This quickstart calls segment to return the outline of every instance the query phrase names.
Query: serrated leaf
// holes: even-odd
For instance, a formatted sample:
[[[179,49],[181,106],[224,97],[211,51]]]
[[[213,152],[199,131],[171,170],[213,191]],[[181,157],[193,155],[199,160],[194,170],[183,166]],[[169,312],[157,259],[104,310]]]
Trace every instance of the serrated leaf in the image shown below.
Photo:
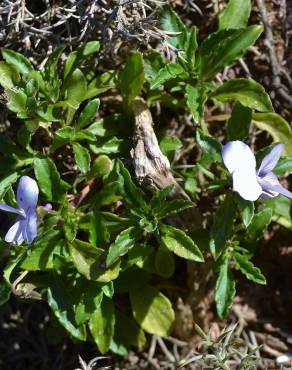
[[[85,341],[86,339],[86,331],[84,326],[80,326],[78,327],[75,321],[75,317],[73,309],[73,303],[72,299],[69,294],[61,279],[56,275],[52,275],[54,276],[52,282],[48,288],[47,295],[48,299],[48,303],[50,307],[59,321],[61,325],[65,327],[65,328],[74,338]]]
[[[161,26],[163,30],[169,33],[175,35],[171,35],[168,39],[168,41],[171,45],[180,50],[184,50],[187,38],[187,31],[185,25],[173,9],[169,6],[165,6],[163,9],[161,16]]]
[[[161,69],[159,71],[155,77],[151,82],[150,85],[150,89],[155,89],[162,85],[166,82],[180,76],[181,75],[186,73],[184,68],[179,64],[175,63],[170,63],[172,64],[168,64]]]
[[[184,258],[188,260],[191,260],[199,262],[203,262],[204,260],[203,256],[199,248],[194,242],[184,231],[168,225],[163,225],[160,227],[161,235],[161,240],[165,247],[172,252],[180,257]]]
[[[142,234],[142,230],[141,230],[134,226],[132,226],[122,231],[117,237],[115,241],[109,248],[108,254],[106,259],[106,263],[108,267],[109,266],[116,262],[119,258],[127,253],[130,248],[134,246],[135,242],[139,240],[141,238]]]
[[[157,207],[153,208],[153,212],[158,219],[159,219],[171,216],[171,215],[175,215],[184,210],[193,207],[194,205],[191,201],[180,199],[175,199],[177,200],[167,201],[162,204],[160,204],[160,207],[157,203]]]
[[[219,275],[217,279],[215,291],[215,298],[217,310],[218,314],[220,318],[224,318],[226,315],[232,303],[232,300],[235,294],[235,282],[231,271],[229,265],[228,258],[224,258],[219,270]]]
[[[198,143],[203,150],[203,154],[208,156],[208,159],[214,162],[221,162],[222,160],[222,156],[221,154],[222,150],[222,146],[220,142],[216,140],[213,136],[208,135],[204,133],[200,130],[197,130],[196,137]]]
[[[198,60],[199,74],[202,79],[207,80],[211,79],[224,67],[242,56],[247,48],[253,45],[263,31],[263,26],[254,25],[249,27],[237,30],[222,30],[211,34],[204,40],[199,50]]]
[[[208,89],[206,86],[202,85],[197,85],[187,84],[186,87],[186,94],[187,104],[192,114],[195,123],[198,123],[202,121],[204,114],[204,103],[206,102],[207,98],[207,93]]]
[[[5,92],[7,95],[8,99],[7,108],[16,113],[19,118],[24,118],[22,119],[28,118],[28,113],[26,110],[27,100],[27,96],[22,89],[6,89]]]
[[[114,168],[118,175],[118,179],[120,186],[120,191],[123,196],[125,202],[132,208],[139,208],[143,210],[149,209],[145,200],[144,201],[143,193],[140,188],[137,187],[134,183],[129,172],[119,159],[115,164]]]
[[[251,222],[247,229],[247,233],[246,237],[248,241],[252,242],[257,240],[262,236],[264,231],[271,221],[272,217],[272,211],[270,208],[266,208],[255,214]]]
[[[49,201],[60,201],[64,196],[64,190],[61,181],[60,175],[58,171],[54,162],[50,158],[40,157],[36,157],[34,160],[34,170],[37,181],[39,186],[41,190],[46,196]]]
[[[272,113],[254,113],[252,116],[252,123],[261,129],[267,131],[273,138],[274,142],[279,142],[285,144],[285,148],[284,151],[285,155],[292,155],[292,130],[289,124],[286,120],[276,113],[270,112]]]
[[[160,190],[155,193],[150,202],[150,208],[154,208],[152,209],[158,208],[156,209],[160,208],[161,204],[165,201],[167,197],[171,192],[174,188],[174,183],[173,185],[169,185]]]
[[[251,0],[229,0],[228,4],[224,10],[220,13],[218,17],[219,21],[219,30],[228,29],[236,29],[246,27],[247,25],[251,10]]]
[[[212,93],[210,96],[220,101],[235,100],[240,102],[244,106],[262,112],[269,112],[273,111],[273,107],[269,95],[265,91],[262,85],[251,79],[238,78],[226,81],[214,91]]]
[[[6,174],[4,177],[1,177],[0,182],[0,198],[2,199],[3,196],[9,187],[16,181],[18,177],[18,173],[16,171],[14,172]]]
[[[82,173],[86,174],[89,170],[90,166],[90,162],[91,158],[88,149],[87,149],[78,143],[73,143],[72,148],[73,146],[74,157],[76,162],[80,169]]]
[[[105,297],[102,302],[100,307],[96,309],[94,313],[91,316],[89,323],[89,328],[94,340],[97,345],[99,350],[103,354],[107,352],[110,346],[110,343],[112,339],[114,334],[115,318],[114,306],[112,300]]]
[[[256,283],[265,285],[266,284],[266,280],[264,276],[261,272],[259,268],[255,267],[253,263],[245,256],[235,252],[233,255],[237,266],[244,275],[245,275],[247,279],[252,281]]]
[[[170,334],[174,321],[175,315],[171,303],[166,296],[161,293],[155,288],[148,285],[144,285],[139,288],[130,291],[130,299],[134,318],[142,328],[147,332],[154,335],[165,336]]]

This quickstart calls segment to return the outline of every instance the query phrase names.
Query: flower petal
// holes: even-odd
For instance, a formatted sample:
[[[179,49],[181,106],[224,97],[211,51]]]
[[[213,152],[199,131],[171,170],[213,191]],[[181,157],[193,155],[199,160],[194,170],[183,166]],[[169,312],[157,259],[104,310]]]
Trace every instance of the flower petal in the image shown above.
[[[248,145],[240,141],[232,141],[224,145],[222,151],[222,155],[223,161],[229,172],[232,173],[235,171],[243,168],[246,172],[250,169],[255,169],[256,163],[255,157]]]
[[[29,208],[36,208],[38,199],[39,190],[36,181],[31,178],[27,176],[22,176],[20,179],[17,190],[17,202],[20,207],[20,208],[24,209],[25,212],[27,212]]]
[[[284,149],[284,144],[277,144],[271,151],[269,154],[264,157],[258,170],[258,176],[262,177],[263,176],[272,171],[276,165]]]
[[[258,184],[255,168],[244,167],[234,171],[232,176],[233,178],[233,190],[239,193],[241,197],[245,199],[245,200],[254,201],[258,199],[262,192],[262,189],[259,183]]]
[[[271,194],[271,197],[276,196],[279,194],[281,194],[291,199],[292,199],[292,193],[281,185],[277,177],[274,173],[270,172],[265,175],[266,176],[259,178],[258,176],[258,181],[262,188],[265,193]]]
[[[37,235],[37,213],[34,208],[30,208],[27,213],[26,233],[27,242],[30,244],[31,244]]]
[[[12,207],[2,203],[0,203],[0,210],[3,210],[4,211],[18,214],[20,216],[25,217],[25,215],[23,211],[19,209]]]
[[[26,223],[26,220],[18,218],[17,217],[16,221],[8,231],[5,236],[5,240],[6,242],[20,245],[22,244],[25,238],[24,235]]]

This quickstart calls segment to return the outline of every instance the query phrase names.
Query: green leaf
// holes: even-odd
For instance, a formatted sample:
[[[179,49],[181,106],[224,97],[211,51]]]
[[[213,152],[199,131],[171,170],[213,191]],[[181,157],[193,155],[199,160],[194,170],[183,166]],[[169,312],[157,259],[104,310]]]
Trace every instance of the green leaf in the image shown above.
[[[54,254],[59,254],[63,245],[63,241],[60,238],[60,230],[50,230],[47,234],[43,235],[42,239],[34,243],[32,249],[28,251],[28,255],[24,259],[21,264],[21,268],[30,271],[36,271],[41,270],[41,271],[54,268],[53,261]]]
[[[77,104],[78,105],[84,100],[86,99],[87,89],[87,85],[86,80],[81,70],[79,69],[75,69],[74,71],[68,79],[66,83],[65,87],[67,94],[67,100],[73,105]]]
[[[163,277],[167,279],[171,277],[174,273],[175,269],[175,262],[173,254],[167,249],[163,246],[160,246],[157,251],[155,257],[155,264],[156,272]]]
[[[7,95],[8,99],[7,108],[16,113],[19,118],[24,118],[22,119],[28,118],[28,113],[26,108],[27,102],[27,95],[20,89],[6,89],[5,92]]]
[[[210,247],[212,255],[215,259],[219,256],[223,249],[227,240],[231,237],[233,224],[236,214],[236,209],[235,204],[231,196],[227,196],[223,202],[217,210],[214,216],[213,224],[211,228],[211,236]]]
[[[3,61],[0,61],[0,84],[3,88],[7,88],[12,89],[17,81],[19,80],[19,76],[17,72],[12,66],[8,64]]]
[[[142,54],[138,52],[133,52],[128,56],[125,67],[120,74],[119,79],[119,86],[123,97],[127,105],[129,105],[135,97],[139,95],[142,89],[144,82],[145,76],[143,60]]]
[[[100,43],[97,41],[89,41],[91,42],[84,43],[74,51],[69,54],[66,60],[65,66],[64,69],[64,78],[65,80],[69,79],[76,69],[77,68],[79,68],[82,64],[89,56],[98,51],[100,47]]]
[[[44,73],[46,80],[54,80],[58,79],[58,63],[62,53],[63,52],[65,47],[63,46],[59,46],[54,50],[47,60],[47,61],[44,67]]]
[[[197,85],[187,84],[186,87],[186,94],[187,104],[192,114],[195,123],[199,123],[203,120],[204,116],[204,105],[207,99],[207,93],[206,93],[208,89],[206,86],[202,85]]]
[[[276,166],[273,170],[273,171],[277,176],[281,176],[288,175],[292,173],[292,156],[289,157],[283,158],[282,158],[279,160]]]
[[[16,172],[11,172],[13,173],[9,173],[0,179],[0,198],[2,198],[5,193],[10,186],[16,181],[18,177],[18,173]]]
[[[202,149],[205,156],[208,156],[208,159],[213,162],[220,162],[222,161],[222,157],[221,153],[222,151],[222,147],[221,143],[211,136],[203,133],[201,130],[197,130],[196,137],[197,141],[199,145]]]
[[[73,309],[73,300],[68,291],[61,278],[54,274],[52,282],[48,288],[47,295],[48,299],[48,303],[50,307],[61,324],[73,337],[82,341],[86,341],[86,329],[82,326],[78,327],[75,321],[75,317]]]
[[[186,73],[184,68],[179,64],[175,63],[170,63],[172,64],[168,64],[161,69],[159,71],[151,82],[150,85],[150,89],[155,89],[162,85],[166,82],[180,76],[181,75],[185,75]]]
[[[219,21],[219,30],[228,29],[234,29],[243,28],[247,26],[251,10],[251,0],[229,0],[228,4],[224,10],[220,13],[218,17]]]
[[[158,219],[159,219],[171,216],[171,215],[175,215],[184,210],[194,206],[193,202],[186,200],[180,199],[176,199],[176,200],[164,202],[164,203],[159,205],[159,203],[153,208],[153,212]]]
[[[262,112],[269,112],[273,111],[272,104],[268,94],[265,91],[262,85],[251,79],[238,78],[226,81],[213,92],[210,96],[220,101],[234,100],[239,101],[242,105],[255,110]]]
[[[128,261],[127,261],[129,265],[135,265],[139,267],[139,268],[151,273],[155,273],[157,272],[155,268],[155,260],[156,250],[151,245],[143,244],[136,243],[130,251],[129,250],[128,257]]]
[[[75,239],[69,246],[70,255],[77,270],[89,280],[97,281],[107,283],[117,278],[119,274],[120,266],[119,262],[116,263],[109,268],[106,268],[105,263],[105,255],[104,250],[95,247],[88,243]]]
[[[246,228],[249,226],[253,218],[254,214],[254,202],[248,201],[244,199],[237,194],[234,197],[237,204],[241,213],[243,223]]]
[[[192,26],[190,31],[187,32],[187,40],[185,44],[186,59],[187,59],[189,71],[190,70],[192,71],[195,67],[195,53],[198,46],[197,41],[197,30],[195,26]]]
[[[291,208],[291,203],[290,199],[281,195],[280,195],[276,197],[263,200],[264,205],[272,210],[273,215],[272,216],[272,220],[285,227],[289,229],[292,229]]]
[[[229,139],[230,140],[243,140],[247,138],[249,134],[249,132],[252,116],[252,112],[250,108],[243,106],[240,102],[236,102],[232,110],[231,116],[229,120],[228,121],[227,131]]]
[[[159,145],[162,152],[167,156],[171,156],[174,152],[182,147],[182,143],[181,142],[176,136],[172,136],[164,134],[160,140]]]
[[[123,343],[128,347],[135,346],[139,349],[143,348],[146,344],[146,338],[144,332],[136,322],[128,316],[118,311],[116,312],[115,333],[115,338],[118,343]]]
[[[160,190],[155,193],[150,202],[150,208],[153,209],[159,209],[164,201],[165,201],[167,197],[171,192],[174,188],[174,183],[173,185],[169,185]]]
[[[162,29],[168,33],[178,34],[176,35],[170,36],[167,40],[169,44],[180,50],[184,50],[187,40],[187,31],[185,25],[179,17],[175,12],[170,6],[165,6],[162,11],[161,18],[161,25]]]
[[[199,50],[198,63],[200,77],[205,80],[210,80],[224,67],[230,64],[235,60],[243,56],[245,50],[249,47],[253,45],[263,31],[263,26],[254,25],[243,29],[235,30],[223,30],[213,33],[204,40]]]
[[[142,234],[142,230],[138,229],[136,226],[132,226],[122,231],[117,237],[115,241],[109,248],[108,254],[106,259],[106,263],[108,267],[109,266],[116,262],[121,256],[125,255],[128,251],[135,243],[137,241],[141,238]]]
[[[92,80],[88,85],[87,90],[87,94],[86,99],[90,99],[95,96],[97,96],[109,90],[110,89],[115,88],[115,84],[116,72],[114,71],[106,71]]]
[[[155,50],[151,50],[145,54],[144,57],[144,64],[145,72],[147,80],[153,80],[156,76],[159,71],[163,68],[164,64],[164,62],[161,54]]]
[[[37,181],[39,186],[41,190],[46,196],[49,201],[61,201],[64,196],[64,190],[61,181],[60,175],[58,171],[54,162],[49,158],[39,156],[34,159],[34,170]]]
[[[265,285],[266,284],[266,280],[264,276],[261,272],[259,268],[255,267],[252,262],[248,259],[248,257],[235,252],[234,254],[233,252],[234,259],[237,266],[240,270],[246,277],[247,279],[252,281],[256,283]]]
[[[218,314],[220,318],[224,318],[227,314],[228,310],[232,303],[232,300],[235,294],[235,283],[232,272],[229,267],[228,261],[228,257],[225,257],[220,266],[218,279],[217,279],[215,291],[215,298],[217,310]]]
[[[108,156],[104,155],[100,155],[95,159],[87,176],[88,179],[95,178],[99,178],[104,176],[109,173],[112,169],[112,162]]]
[[[131,175],[119,159],[115,164],[115,169],[118,174],[118,179],[120,187],[120,191],[125,201],[129,207],[134,208],[139,208],[142,210],[148,209],[147,203],[145,201],[141,189],[136,186],[132,180]]]
[[[82,173],[86,174],[89,170],[90,168],[90,164],[91,158],[88,149],[87,149],[78,143],[73,143],[73,146],[72,144],[74,155],[75,161],[79,167]]]
[[[142,285],[140,288],[130,291],[130,299],[134,318],[145,331],[151,334],[161,336],[165,336],[170,334],[174,321],[175,316],[170,302],[167,297],[162,294],[155,288],[148,285]]]
[[[272,211],[270,208],[266,208],[255,214],[251,222],[247,229],[247,240],[251,242],[258,240],[262,236],[264,231],[271,221],[272,217]]]
[[[4,60],[9,64],[13,65],[20,73],[24,74],[28,73],[33,70],[33,67],[31,63],[26,57],[21,54],[11,50],[2,48],[1,52]]]
[[[102,354],[106,353],[109,349],[111,340],[112,340],[114,334],[115,318],[114,306],[112,300],[106,297],[104,297],[100,307],[96,309],[96,310],[91,316],[89,323],[89,328],[94,340],[97,345],[99,350]]]
[[[103,292],[99,284],[95,283],[89,283],[88,281],[84,281],[83,287],[85,291],[82,294],[75,308],[75,320],[77,325],[81,325],[90,319],[92,314],[99,308],[103,299]]]
[[[161,236],[161,240],[165,247],[172,252],[180,257],[184,258],[188,260],[191,260],[199,262],[203,262],[204,260],[202,253],[198,247],[188,235],[184,231],[171,226],[165,225],[160,226]]]
[[[100,100],[99,99],[96,99],[89,101],[82,111],[81,112],[78,120],[76,125],[76,129],[79,130],[85,127],[93,121],[96,117],[97,112],[99,108],[100,102]]]
[[[272,136],[274,141],[279,142],[285,144],[285,149],[284,151],[285,155],[292,155],[292,130],[289,124],[286,120],[276,113],[254,113],[252,117],[252,121],[255,125],[261,129],[266,131]]]

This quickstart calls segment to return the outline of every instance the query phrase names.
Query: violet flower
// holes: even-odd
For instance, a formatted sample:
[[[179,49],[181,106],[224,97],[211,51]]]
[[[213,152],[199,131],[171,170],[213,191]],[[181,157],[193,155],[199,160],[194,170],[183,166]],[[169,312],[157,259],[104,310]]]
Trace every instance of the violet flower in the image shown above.
[[[12,226],[8,231],[5,237],[5,242],[21,245],[23,241],[27,241],[27,243],[31,244],[35,238],[37,234],[37,214],[36,210],[38,198],[39,190],[36,181],[31,178],[27,176],[22,176],[19,181],[17,191],[17,203],[20,208],[14,208],[5,204],[0,204],[0,209],[5,211],[15,213],[18,215],[15,222]]]
[[[232,174],[233,180],[233,190],[239,193],[241,197],[247,200],[254,201],[260,197],[263,198],[271,198],[281,194],[291,199],[292,199],[292,193],[283,187],[278,180],[276,175],[272,172],[278,161],[284,148],[284,144],[278,144],[273,148],[269,154],[264,157],[258,169],[256,169],[256,160],[254,155],[248,145],[240,141],[232,141],[223,146],[222,153],[223,161],[228,170]]]

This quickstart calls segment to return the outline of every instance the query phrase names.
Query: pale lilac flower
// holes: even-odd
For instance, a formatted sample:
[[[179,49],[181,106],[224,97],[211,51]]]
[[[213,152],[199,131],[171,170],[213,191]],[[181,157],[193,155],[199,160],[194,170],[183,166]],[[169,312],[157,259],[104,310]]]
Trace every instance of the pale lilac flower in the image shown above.
[[[39,190],[36,181],[31,178],[27,176],[22,176],[19,181],[17,191],[17,203],[20,208],[14,208],[5,204],[0,204],[0,209],[5,211],[15,213],[18,215],[14,224],[8,231],[5,237],[5,242],[21,245],[26,240],[30,245],[35,238],[37,234],[37,214],[36,210],[38,198]]]
[[[278,180],[276,175],[272,172],[278,161],[284,148],[284,144],[278,144],[273,148],[269,154],[264,157],[258,169],[256,169],[256,159],[250,148],[244,143],[240,141],[232,141],[223,146],[222,153],[223,161],[228,170],[232,174],[233,180],[233,190],[239,193],[241,197],[247,200],[254,201],[260,197],[263,198],[269,198],[274,197],[280,194],[292,199],[292,193],[283,187]]]

